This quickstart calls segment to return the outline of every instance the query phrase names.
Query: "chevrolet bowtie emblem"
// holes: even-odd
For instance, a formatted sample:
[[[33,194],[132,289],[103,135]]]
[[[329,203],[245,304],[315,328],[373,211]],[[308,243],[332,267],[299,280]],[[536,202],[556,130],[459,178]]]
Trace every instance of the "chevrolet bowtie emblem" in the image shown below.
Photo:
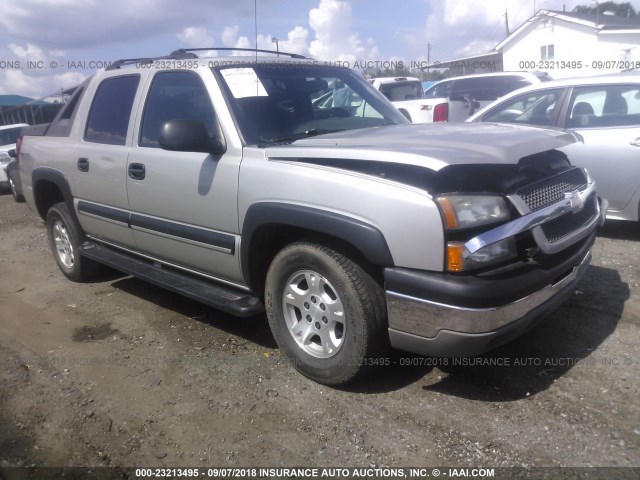
[[[568,192],[564,194],[564,197],[570,201],[570,209],[573,214],[583,209],[584,205],[584,199],[577,190],[572,192]]]

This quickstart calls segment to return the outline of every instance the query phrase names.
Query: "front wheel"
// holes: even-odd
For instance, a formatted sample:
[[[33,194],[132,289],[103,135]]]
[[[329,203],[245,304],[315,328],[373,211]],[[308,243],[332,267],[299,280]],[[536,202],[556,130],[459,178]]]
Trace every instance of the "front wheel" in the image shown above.
[[[276,255],[268,270],[265,288],[265,303],[271,330],[280,348],[302,374],[320,383],[331,385],[340,385],[353,380],[364,373],[386,355],[387,337],[383,291],[376,281],[360,266],[341,254],[329,248],[311,243],[301,242],[287,246]]]
[[[99,265],[92,261],[79,255],[79,249],[84,240],[84,236],[80,227],[75,219],[71,214],[66,204],[62,202],[51,207],[47,214],[47,229],[50,246],[54,257],[59,267],[65,276],[70,279],[77,282],[88,280],[96,274],[99,270]]]

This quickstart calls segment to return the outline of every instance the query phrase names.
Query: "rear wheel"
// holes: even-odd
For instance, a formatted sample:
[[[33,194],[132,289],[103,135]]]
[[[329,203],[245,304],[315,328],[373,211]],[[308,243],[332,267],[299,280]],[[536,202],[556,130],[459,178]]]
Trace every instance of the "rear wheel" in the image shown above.
[[[301,373],[318,382],[329,385],[339,385],[353,380],[364,373],[386,355],[387,337],[384,303],[379,300],[384,297],[382,289],[364,269],[345,256],[329,248],[311,243],[301,242],[287,246],[276,255],[268,271],[265,289],[265,303],[270,326],[278,345]]]
[[[15,201],[20,203],[25,201],[24,197],[18,192],[14,182],[10,177],[9,182],[10,186],[13,197]]]
[[[54,257],[59,267],[66,277],[74,281],[78,282],[90,279],[99,271],[100,265],[90,260],[79,255],[79,248],[85,239],[81,229],[76,220],[70,213],[66,204],[62,202],[51,207],[47,214],[47,229],[50,246]]]

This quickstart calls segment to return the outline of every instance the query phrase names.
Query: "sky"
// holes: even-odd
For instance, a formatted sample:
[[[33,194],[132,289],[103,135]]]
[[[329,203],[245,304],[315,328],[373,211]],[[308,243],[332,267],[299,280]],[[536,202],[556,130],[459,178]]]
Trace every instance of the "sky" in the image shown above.
[[[18,94],[36,98],[47,96],[78,84],[106,63],[121,58],[144,57],[165,55],[178,48],[201,47],[254,47],[276,49],[271,37],[278,38],[280,51],[303,54],[320,60],[355,63],[392,61],[423,62],[427,61],[427,44],[431,44],[429,61],[442,61],[489,51],[505,38],[505,10],[512,31],[529,18],[537,9],[570,10],[575,6],[592,4],[590,0],[250,0],[0,0],[0,94]],[[640,10],[640,0],[631,0],[633,7]]]

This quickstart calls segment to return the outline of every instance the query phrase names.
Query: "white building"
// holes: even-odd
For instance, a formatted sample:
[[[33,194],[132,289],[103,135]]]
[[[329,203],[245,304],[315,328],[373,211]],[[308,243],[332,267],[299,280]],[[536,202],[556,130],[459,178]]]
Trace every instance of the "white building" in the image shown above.
[[[631,68],[640,69],[640,16],[630,17],[623,17],[604,14],[585,14],[547,10],[541,10],[514,31],[491,51],[480,55],[430,64],[429,68],[449,68],[452,75],[457,75],[498,71],[544,71],[554,78],[560,78],[608,73],[612,73]]]
[[[545,10],[541,10],[511,34],[494,49],[502,55],[504,71],[538,70],[547,72],[554,78],[610,73],[630,68],[640,68],[640,16],[632,17],[622,17],[605,14],[582,14]]]

